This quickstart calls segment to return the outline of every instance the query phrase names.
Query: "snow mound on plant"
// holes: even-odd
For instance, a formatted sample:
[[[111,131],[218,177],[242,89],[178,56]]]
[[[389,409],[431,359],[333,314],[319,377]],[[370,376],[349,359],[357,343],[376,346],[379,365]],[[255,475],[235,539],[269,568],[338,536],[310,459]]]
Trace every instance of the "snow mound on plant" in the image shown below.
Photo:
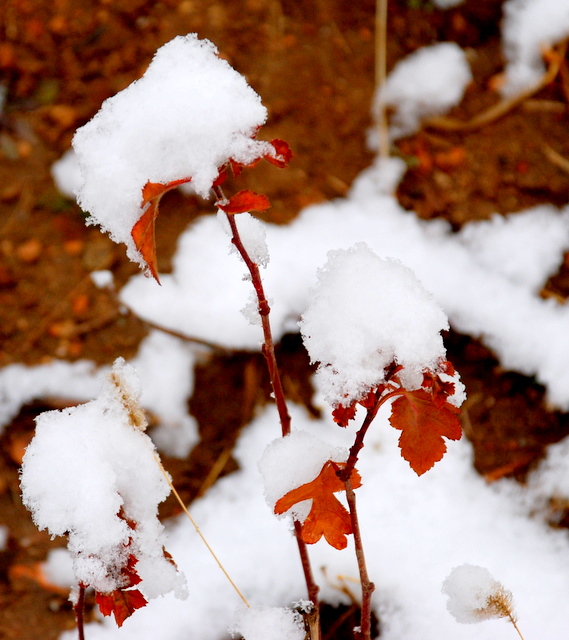
[[[406,388],[415,389],[419,387],[425,370],[434,370],[446,355],[440,331],[448,328],[448,321],[441,308],[424,288],[413,272],[396,259],[379,257],[364,243],[359,243],[350,249],[329,252],[327,264],[318,272],[318,283],[312,292],[310,305],[303,315],[300,326],[304,342],[312,361],[319,364],[317,375],[327,401],[333,406],[351,404],[384,381],[384,371],[393,362],[404,367],[399,377]]]
[[[156,461],[154,444],[140,428],[146,426],[137,404],[140,393],[140,384],[134,368],[118,358],[98,398],[86,404],[61,411],[50,411],[39,415],[36,421],[36,433],[25,454],[21,474],[21,485],[23,501],[39,529],[46,529],[53,535],[67,535],[76,581],[91,586],[100,593],[109,593],[124,586],[123,571],[131,561],[131,556],[137,558],[136,571],[142,579],[141,588],[148,597],[152,598],[172,590],[179,596],[185,597],[185,580],[163,553],[164,528],[157,517],[158,504],[168,496],[170,489]]]
[[[269,143],[253,140],[256,130],[265,122],[267,114],[258,96],[239,73],[217,55],[217,50],[211,42],[198,39],[195,34],[176,37],[158,50],[143,77],[106,101],[94,118],[76,132],[72,142],[79,161],[82,179],[77,195],[80,206],[91,214],[88,223],[100,225],[114,240],[126,244],[129,258],[144,267],[144,263],[131,237],[131,230],[141,215],[142,189],[147,182],[162,183],[191,178],[193,187],[200,196],[207,197],[220,167],[230,159],[246,164],[267,153],[274,154],[274,149]]]
[[[258,464],[265,489],[265,497],[268,505],[273,511],[277,501],[288,492],[315,479],[322,469],[323,465],[329,460],[336,462],[345,462],[348,457],[348,450],[343,447],[332,446],[327,442],[304,430],[296,430],[285,436],[272,441],[265,450]],[[311,501],[303,501],[287,512],[291,514],[298,520],[302,522],[306,519],[310,508]]]

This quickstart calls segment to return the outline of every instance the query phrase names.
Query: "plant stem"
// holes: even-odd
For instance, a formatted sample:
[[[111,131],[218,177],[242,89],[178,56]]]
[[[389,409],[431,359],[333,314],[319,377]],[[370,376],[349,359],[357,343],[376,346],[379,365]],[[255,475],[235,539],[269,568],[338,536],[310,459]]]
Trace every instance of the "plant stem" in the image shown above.
[[[261,317],[264,340],[262,350],[265,357],[281,426],[281,432],[283,437],[291,433],[291,420],[276,359],[275,349],[269,317],[270,309],[264,290],[258,265],[251,259],[241,239],[234,215],[226,214],[232,233],[232,242],[247,266],[258,301],[258,310]],[[310,562],[306,544],[302,538],[300,524],[295,521],[294,526],[295,536],[298,547],[309,598],[313,606],[313,613],[311,625],[311,640],[320,640],[321,632],[319,621],[319,600],[318,596],[319,588],[315,581]],[[225,200],[223,192],[220,187],[213,187],[219,200]]]
[[[515,629],[521,640],[524,640],[524,637],[521,632],[518,626],[514,617],[510,613],[509,618],[510,620]]]
[[[76,621],[78,633],[79,640],[85,640],[84,629],[84,614],[85,592],[85,585],[80,582],[77,601],[73,607],[76,617]]]
[[[349,477],[344,482],[354,538],[355,550],[360,578],[362,597],[360,630],[356,633],[356,637],[360,640],[371,640],[371,597],[375,588],[374,583],[370,581],[367,568],[357,512],[356,497]]]
[[[234,215],[226,214],[232,233],[232,241],[248,268],[258,301],[258,310],[261,317],[264,340],[262,351],[266,360],[272,387],[281,425],[282,436],[288,435],[291,430],[291,419],[289,415],[281,379],[276,359],[274,343],[269,319],[270,307],[265,294],[258,265],[252,261],[240,237]]]
[[[387,15],[388,0],[376,0],[375,39],[375,74],[376,90],[379,96],[379,90],[384,86],[386,78]],[[381,159],[389,157],[389,141],[386,108],[383,99],[379,98],[378,102],[379,113],[378,118],[379,150]]]
[[[337,472],[338,478],[345,483],[351,476],[357,462],[359,454],[364,445],[364,439],[368,429],[375,418],[380,407],[388,400],[402,393],[400,390],[395,390],[380,397],[377,401],[374,406],[368,409],[366,416],[361,426],[356,435],[354,443],[350,449],[349,456],[345,466]]]

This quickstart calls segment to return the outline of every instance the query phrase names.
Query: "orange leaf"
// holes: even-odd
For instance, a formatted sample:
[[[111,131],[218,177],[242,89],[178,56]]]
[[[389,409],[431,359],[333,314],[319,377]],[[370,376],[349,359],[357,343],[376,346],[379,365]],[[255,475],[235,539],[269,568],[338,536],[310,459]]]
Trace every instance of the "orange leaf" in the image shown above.
[[[225,203],[216,202],[217,206],[228,214],[234,214],[246,212],[253,210],[258,211],[264,211],[270,207],[270,203],[267,197],[249,190],[243,190],[234,195]]]
[[[187,178],[170,182],[166,184],[147,182],[142,189],[142,199],[141,208],[147,207],[139,219],[132,228],[131,235],[136,247],[142,256],[151,274],[159,284],[156,255],[155,234],[155,221],[158,214],[159,203],[162,196],[167,192],[182,184],[189,182],[192,178]]]
[[[139,590],[133,589],[126,590],[122,589],[118,589],[110,593],[106,594],[96,593],[96,601],[99,606],[101,613],[105,616],[114,615],[118,627],[121,627],[125,620],[129,617],[138,609],[143,607],[147,604],[147,600]]]
[[[458,417],[459,409],[448,403],[441,405],[434,396],[423,389],[412,391],[407,391],[403,389],[400,397],[395,400],[392,406],[392,413],[389,419],[392,426],[402,431],[399,441],[402,457],[409,462],[412,469],[420,476],[427,471],[444,456],[446,449],[444,438],[459,440],[462,434]]]
[[[344,467],[344,464],[327,461],[319,474],[314,480],[291,491],[277,501],[274,510],[276,514],[283,514],[296,504],[305,500],[312,499],[312,505],[308,516],[302,524],[302,539],[308,544],[316,543],[323,536],[330,545],[337,549],[344,549],[347,545],[347,535],[352,533],[352,527],[349,513],[333,494],[345,489],[344,483],[337,477],[337,471]],[[361,487],[361,479],[355,468],[351,476],[352,488]]]

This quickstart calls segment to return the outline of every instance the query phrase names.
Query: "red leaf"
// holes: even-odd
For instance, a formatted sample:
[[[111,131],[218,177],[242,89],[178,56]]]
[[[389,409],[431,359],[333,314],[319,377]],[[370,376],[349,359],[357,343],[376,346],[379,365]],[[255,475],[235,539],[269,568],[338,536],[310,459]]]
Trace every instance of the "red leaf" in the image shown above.
[[[343,549],[348,545],[346,536],[352,533],[352,527],[349,513],[333,494],[345,489],[344,483],[337,477],[336,472],[342,468],[345,464],[327,461],[319,474],[314,480],[291,491],[277,501],[274,510],[276,514],[282,514],[298,503],[308,499],[312,500],[311,508],[308,516],[302,524],[302,539],[308,544],[316,543],[323,536],[330,545],[337,549]],[[361,479],[355,468],[351,476],[352,488],[361,487]]]
[[[292,158],[292,151],[287,143],[280,139],[273,139],[270,144],[274,147],[277,156],[265,155],[263,159],[280,168],[286,167]]]
[[[264,211],[270,207],[270,203],[267,197],[261,194],[257,194],[249,190],[243,190],[231,197],[226,203],[218,202],[216,203],[219,208],[229,214],[234,214],[246,212],[253,210],[258,211]]]
[[[121,627],[125,620],[133,614],[136,610],[145,606],[147,601],[141,592],[135,589],[123,590],[125,589],[118,589],[110,593],[106,594],[96,593],[96,601],[99,606],[101,613],[105,616],[114,615],[118,627]]]
[[[393,402],[391,415],[389,419],[392,426],[402,431],[399,441],[402,457],[409,462],[412,469],[420,476],[427,471],[444,456],[446,449],[444,438],[459,440],[462,434],[460,423],[458,417],[459,409],[446,402],[441,405],[434,396],[423,389],[408,391],[401,389],[401,396]]]
[[[155,221],[158,214],[158,210],[160,199],[165,193],[182,184],[189,182],[191,178],[177,180],[166,184],[147,182],[142,190],[142,199],[141,208],[147,207],[139,219],[132,228],[131,235],[136,247],[142,256],[151,274],[159,284],[157,267],[155,237]]]
[[[455,384],[450,381],[443,381],[437,376],[429,373],[425,373],[423,382],[421,387],[428,391],[430,395],[432,395],[434,403],[439,407],[443,406],[447,401],[449,396],[453,395],[455,390]]]
[[[339,405],[333,409],[332,414],[333,419],[338,425],[342,427],[346,427],[350,421],[355,417],[357,405],[357,402],[353,402],[351,405],[347,406]]]

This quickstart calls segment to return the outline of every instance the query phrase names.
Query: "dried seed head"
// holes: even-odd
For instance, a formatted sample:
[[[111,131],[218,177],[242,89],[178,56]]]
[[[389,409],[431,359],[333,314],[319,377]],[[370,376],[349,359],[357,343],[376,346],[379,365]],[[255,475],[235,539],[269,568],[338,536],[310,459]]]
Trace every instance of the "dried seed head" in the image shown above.
[[[130,422],[133,427],[141,431],[145,431],[148,425],[145,414],[139,404],[140,392],[138,381],[134,368],[126,363],[123,358],[118,358],[115,362],[109,377],[114,392],[126,411]]]
[[[514,623],[516,619],[511,592],[504,587],[499,581],[495,580],[488,570],[482,567],[467,564],[454,568],[443,584],[443,592],[449,597],[447,608],[459,623],[474,623],[493,618],[507,618]]]

